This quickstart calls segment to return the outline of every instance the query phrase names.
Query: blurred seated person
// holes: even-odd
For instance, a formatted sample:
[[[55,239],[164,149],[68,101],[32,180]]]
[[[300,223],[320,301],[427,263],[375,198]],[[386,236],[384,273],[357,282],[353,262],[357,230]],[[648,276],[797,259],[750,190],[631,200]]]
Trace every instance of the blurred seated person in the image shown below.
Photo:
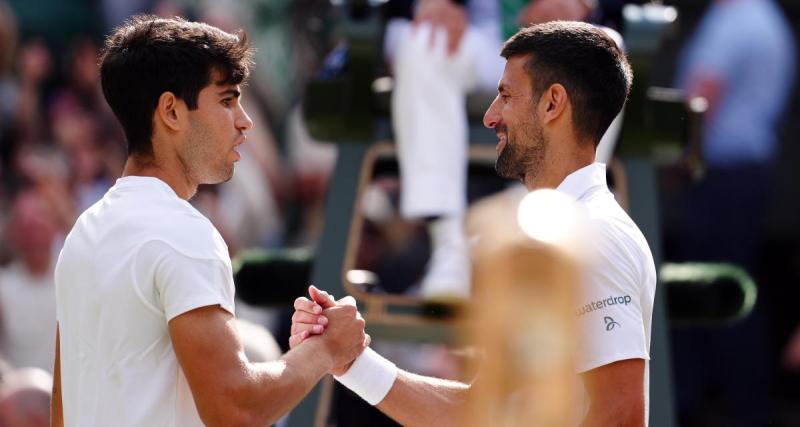
[[[0,269],[0,352],[7,356],[10,363],[18,367],[36,367],[52,373],[54,353],[56,312],[55,302],[54,273],[55,256],[62,232],[55,214],[45,198],[37,190],[27,189],[18,194],[13,203],[7,227],[14,257],[10,265]]]

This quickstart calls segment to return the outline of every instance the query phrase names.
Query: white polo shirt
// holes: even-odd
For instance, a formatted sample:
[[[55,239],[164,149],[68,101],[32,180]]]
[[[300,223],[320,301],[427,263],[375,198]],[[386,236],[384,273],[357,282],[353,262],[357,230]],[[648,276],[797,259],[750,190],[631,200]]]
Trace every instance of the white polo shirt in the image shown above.
[[[556,190],[572,197],[585,206],[588,214],[592,238],[585,241],[590,247],[592,255],[579,294],[580,302],[576,310],[579,326],[579,343],[581,348],[577,355],[577,371],[581,373],[618,361],[629,359],[645,359],[644,391],[646,416],[649,412],[649,353],[652,315],[656,284],[656,272],[653,257],[646,240],[637,226],[616,201],[606,184],[606,169],[603,163],[595,163],[578,170],[566,177]]]
[[[66,426],[202,426],[192,395],[173,349],[167,323],[178,315],[199,307],[217,305],[230,312],[234,313],[234,290],[231,264],[226,244],[211,223],[187,202],[179,198],[167,184],[155,178],[130,176],[119,179],[103,198],[80,216],[65,242],[55,271],[57,315],[60,329],[61,384],[64,420]]]

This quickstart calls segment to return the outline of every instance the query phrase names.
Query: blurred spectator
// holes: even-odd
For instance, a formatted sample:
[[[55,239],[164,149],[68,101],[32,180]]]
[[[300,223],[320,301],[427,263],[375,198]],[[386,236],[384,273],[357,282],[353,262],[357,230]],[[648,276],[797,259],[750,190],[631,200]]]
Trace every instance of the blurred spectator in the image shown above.
[[[23,367],[37,367],[52,373],[54,354],[56,314],[53,269],[62,229],[46,198],[34,190],[27,190],[20,193],[15,199],[8,224],[8,234],[13,245],[15,260],[0,272],[0,351],[7,356],[12,365]]]
[[[795,46],[790,27],[780,8],[771,0],[720,0],[713,2],[685,50],[679,69],[678,85],[684,90],[689,100],[703,98],[708,104],[704,117],[700,153],[704,166],[701,177],[686,190],[685,223],[678,244],[679,257],[686,260],[736,263],[756,275],[760,234],[766,208],[770,174],[778,144],[778,127],[793,82],[795,59]],[[767,424],[773,415],[769,407],[770,369],[762,316],[763,300],[751,316],[741,324],[721,330],[706,330],[699,328],[676,330],[673,339],[681,426],[707,425],[713,387],[722,387],[722,394],[712,398],[724,406],[716,412],[734,415],[723,419],[727,425],[761,426]]]
[[[50,405],[52,385],[52,376],[48,373],[36,368],[25,368],[9,372],[7,377],[0,385],[0,427],[46,427],[50,425]]]

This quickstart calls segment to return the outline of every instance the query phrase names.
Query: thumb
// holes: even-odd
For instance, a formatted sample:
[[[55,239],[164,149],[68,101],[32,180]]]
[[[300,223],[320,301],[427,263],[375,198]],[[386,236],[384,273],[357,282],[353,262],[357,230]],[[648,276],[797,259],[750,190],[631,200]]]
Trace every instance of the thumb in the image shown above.
[[[336,302],[332,296],[326,292],[318,289],[313,285],[309,285],[309,294],[313,300],[317,303],[324,309],[330,308],[335,306]]]

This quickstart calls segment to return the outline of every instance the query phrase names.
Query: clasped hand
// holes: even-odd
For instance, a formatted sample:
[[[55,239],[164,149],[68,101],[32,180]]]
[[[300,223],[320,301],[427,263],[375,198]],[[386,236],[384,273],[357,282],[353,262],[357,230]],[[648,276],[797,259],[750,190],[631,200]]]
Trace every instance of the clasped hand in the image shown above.
[[[313,285],[308,288],[311,299],[303,297],[298,297],[294,304],[295,311],[292,317],[291,335],[289,341],[290,348],[294,348],[309,339],[319,339],[325,342],[327,348],[333,358],[333,368],[330,372],[335,375],[340,375],[346,372],[352,363],[370,343],[370,336],[364,332],[365,323],[357,309],[355,300],[352,296],[347,296],[337,301],[328,293],[320,290]]]

